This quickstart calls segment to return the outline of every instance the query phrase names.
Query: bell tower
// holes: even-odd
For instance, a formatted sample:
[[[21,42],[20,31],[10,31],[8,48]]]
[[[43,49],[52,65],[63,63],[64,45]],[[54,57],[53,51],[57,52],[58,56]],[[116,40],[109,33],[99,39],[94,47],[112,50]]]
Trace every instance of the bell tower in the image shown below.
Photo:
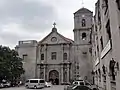
[[[93,20],[92,22],[93,16],[93,12],[92,12],[89,10],[83,7],[84,8],[79,9],[78,11],[74,13],[74,28],[73,33],[74,31],[74,51],[75,55],[74,56],[74,60],[75,66],[73,66],[75,72],[74,75],[75,80],[76,79],[80,79],[77,77],[75,77],[77,75],[83,79],[85,79],[90,82],[92,80],[91,76],[92,78],[91,74],[92,68],[92,56],[91,52],[92,44],[91,45],[92,41],[92,28]],[[78,69],[74,67],[79,67]]]
[[[78,11],[74,13],[74,31],[73,29],[74,34],[74,38],[75,44],[80,44],[78,45],[83,44],[90,44],[91,42],[91,35],[92,25],[93,21],[92,23],[93,16],[93,12],[92,12],[89,10],[83,7],[84,8],[79,9]]]

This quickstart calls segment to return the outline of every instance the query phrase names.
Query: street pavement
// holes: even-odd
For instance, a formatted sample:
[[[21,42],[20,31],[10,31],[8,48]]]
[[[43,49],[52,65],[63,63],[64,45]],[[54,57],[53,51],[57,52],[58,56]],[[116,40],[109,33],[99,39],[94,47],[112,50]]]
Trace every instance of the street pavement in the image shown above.
[[[0,90],[64,90],[64,87],[66,86],[62,85],[53,85],[52,87],[40,89],[27,89],[23,86],[17,87],[3,88],[0,88]]]

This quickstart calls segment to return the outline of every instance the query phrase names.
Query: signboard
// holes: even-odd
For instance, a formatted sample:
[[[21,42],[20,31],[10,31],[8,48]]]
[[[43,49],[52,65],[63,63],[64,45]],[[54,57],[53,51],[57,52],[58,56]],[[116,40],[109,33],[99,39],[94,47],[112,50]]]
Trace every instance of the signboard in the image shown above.
[[[99,61],[99,59],[98,57],[95,61],[95,66],[98,65]]]
[[[109,40],[107,44],[101,53],[101,58],[102,58],[110,51],[111,47],[111,41]]]

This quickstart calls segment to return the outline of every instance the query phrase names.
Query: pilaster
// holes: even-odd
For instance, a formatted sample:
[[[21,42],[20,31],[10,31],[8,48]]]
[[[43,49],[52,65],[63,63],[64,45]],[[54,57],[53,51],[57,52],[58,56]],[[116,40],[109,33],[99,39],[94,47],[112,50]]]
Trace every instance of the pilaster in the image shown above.
[[[70,68],[68,63],[67,68],[67,82],[69,82],[70,74]]]
[[[61,65],[61,83],[63,83],[63,65]]]
[[[46,80],[46,66],[44,64],[44,80]]]

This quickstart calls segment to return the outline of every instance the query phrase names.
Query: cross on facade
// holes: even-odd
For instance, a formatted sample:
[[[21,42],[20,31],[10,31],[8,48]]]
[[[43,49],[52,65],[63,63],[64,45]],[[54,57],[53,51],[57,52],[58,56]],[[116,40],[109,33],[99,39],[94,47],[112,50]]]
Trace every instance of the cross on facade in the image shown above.
[[[56,23],[54,22],[53,24],[55,29]]]
[[[84,1],[82,0],[82,7],[84,7]]]

